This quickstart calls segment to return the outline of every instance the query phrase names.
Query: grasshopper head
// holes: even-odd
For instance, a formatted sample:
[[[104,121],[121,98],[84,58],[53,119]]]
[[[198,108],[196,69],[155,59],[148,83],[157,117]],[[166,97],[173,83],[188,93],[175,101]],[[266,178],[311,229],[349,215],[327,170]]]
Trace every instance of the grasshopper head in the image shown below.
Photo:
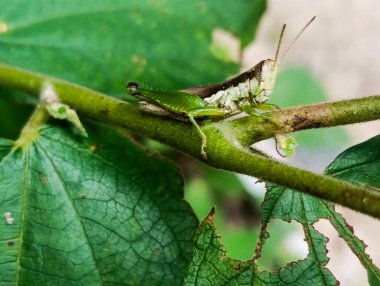
[[[143,95],[140,93],[140,89],[139,85],[135,82],[128,82],[127,85],[127,90],[129,94],[135,97],[144,101],[144,102],[148,101],[148,98],[147,98]]]
[[[254,72],[254,77],[250,81],[250,89],[252,97],[252,101],[258,104],[263,103],[268,100],[273,90],[277,76],[278,66],[275,60],[267,59],[260,62],[252,69]]]
[[[287,25],[283,25],[277,47],[275,55],[274,60],[270,59],[264,60],[258,63],[253,69],[255,73],[255,78],[258,82],[256,87],[254,83],[251,88],[251,92],[255,97],[253,98],[255,102],[260,104],[264,102],[268,99],[272,92],[274,87],[277,76],[279,61],[283,58],[305,30],[313,21],[315,19],[315,15],[314,17],[310,19],[293,40],[286,50],[283,53],[281,57],[279,57],[280,50],[283,37],[286,26]]]
[[[255,66],[256,74],[256,78],[260,84],[262,89],[271,93],[274,87],[277,76],[278,68],[278,66],[275,60],[269,59],[267,59],[262,61]]]
[[[128,82],[127,87],[127,91],[132,95],[136,95],[138,92],[139,87],[137,83],[133,82]]]

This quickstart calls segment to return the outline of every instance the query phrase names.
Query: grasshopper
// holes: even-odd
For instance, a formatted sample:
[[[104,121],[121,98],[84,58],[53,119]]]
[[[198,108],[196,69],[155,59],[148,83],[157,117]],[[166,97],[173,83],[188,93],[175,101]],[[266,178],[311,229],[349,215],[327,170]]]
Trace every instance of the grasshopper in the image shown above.
[[[202,140],[201,149],[201,154],[204,159],[208,159],[205,150],[207,143],[207,138],[195,119],[208,118],[221,118],[235,115],[244,111],[249,114],[256,110],[260,109],[269,98],[272,93],[277,77],[279,62],[279,55],[282,41],[286,25],[284,24],[281,31],[274,59],[269,59],[263,60],[247,71],[242,73],[235,77],[224,82],[185,89],[180,91],[159,91],[142,88],[135,82],[128,82],[127,89],[130,94],[140,99],[140,107],[143,111],[160,116],[167,116],[179,120],[191,122],[197,130]],[[313,17],[300,31],[282,55],[281,59],[283,58],[307,27],[311,24],[315,17]],[[266,117],[257,113],[256,113],[256,115]]]

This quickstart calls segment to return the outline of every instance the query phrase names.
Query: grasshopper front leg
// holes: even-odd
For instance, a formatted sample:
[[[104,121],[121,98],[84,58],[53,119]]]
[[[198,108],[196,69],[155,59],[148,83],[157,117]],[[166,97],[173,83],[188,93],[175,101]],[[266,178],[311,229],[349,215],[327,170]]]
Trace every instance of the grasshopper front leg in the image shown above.
[[[273,104],[263,103],[253,106],[252,106],[247,102],[240,105],[240,108],[249,115],[252,116],[256,116],[262,119],[265,119],[270,121],[274,123],[279,126],[283,126],[279,122],[272,117],[273,116],[266,115],[266,112],[274,110],[279,109],[279,107]]]

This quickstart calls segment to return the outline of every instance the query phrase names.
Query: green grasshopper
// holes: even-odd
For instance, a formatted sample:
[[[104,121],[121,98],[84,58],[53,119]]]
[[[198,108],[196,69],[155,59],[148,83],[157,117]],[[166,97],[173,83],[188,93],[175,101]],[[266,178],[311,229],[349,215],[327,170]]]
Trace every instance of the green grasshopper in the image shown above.
[[[195,119],[202,118],[221,118],[231,116],[240,113],[244,111],[249,114],[252,114],[252,110],[260,109],[269,98],[273,90],[277,76],[279,61],[279,53],[286,25],[283,25],[280,35],[274,59],[268,59],[261,61],[252,68],[231,79],[224,82],[204,86],[194,87],[179,91],[159,91],[147,89],[139,87],[137,83],[129,82],[126,88],[130,94],[140,99],[140,107],[143,111],[160,116],[166,116],[185,121],[189,120],[197,130],[202,140],[201,150],[201,154],[204,159],[208,159],[205,150],[207,143],[207,138]],[[314,16],[301,30],[289,46],[281,56],[281,60],[303,32],[311,23],[315,18]],[[259,115],[257,112],[256,115],[266,117],[263,115]]]

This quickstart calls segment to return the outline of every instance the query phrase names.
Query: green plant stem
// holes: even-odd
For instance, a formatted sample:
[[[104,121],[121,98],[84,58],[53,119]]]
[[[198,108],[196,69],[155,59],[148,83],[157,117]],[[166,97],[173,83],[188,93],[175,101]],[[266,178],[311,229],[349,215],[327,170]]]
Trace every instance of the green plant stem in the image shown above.
[[[362,98],[318,104],[301,106],[277,110],[268,113],[273,118],[275,122],[267,120],[258,124],[257,118],[251,116],[238,119],[227,123],[231,128],[236,130],[235,135],[241,143],[247,146],[259,141],[270,138],[279,133],[281,134],[303,130],[307,129],[329,127],[370,121],[380,119],[380,96],[372,96]]]
[[[266,181],[270,181],[320,198],[331,201],[364,213],[380,218],[380,193],[375,192],[328,176],[319,175],[305,170],[299,169],[248,151],[240,144],[247,145],[272,136],[278,132],[283,133],[314,127],[322,127],[356,123],[380,118],[380,95],[366,98],[285,109],[272,112],[273,121],[263,121],[259,118],[253,117],[241,118],[229,121],[215,122],[203,125],[202,128],[208,139],[208,146],[206,150],[209,158],[206,163],[215,167],[253,176]],[[53,85],[61,100],[82,114],[100,121],[125,127],[133,131],[155,139],[193,156],[201,160],[200,149],[201,140],[193,127],[189,124],[170,119],[150,115],[139,111],[136,107],[121,101],[77,85],[38,74],[3,65],[0,65],[0,86],[19,90],[37,96],[44,84],[49,83]]]

